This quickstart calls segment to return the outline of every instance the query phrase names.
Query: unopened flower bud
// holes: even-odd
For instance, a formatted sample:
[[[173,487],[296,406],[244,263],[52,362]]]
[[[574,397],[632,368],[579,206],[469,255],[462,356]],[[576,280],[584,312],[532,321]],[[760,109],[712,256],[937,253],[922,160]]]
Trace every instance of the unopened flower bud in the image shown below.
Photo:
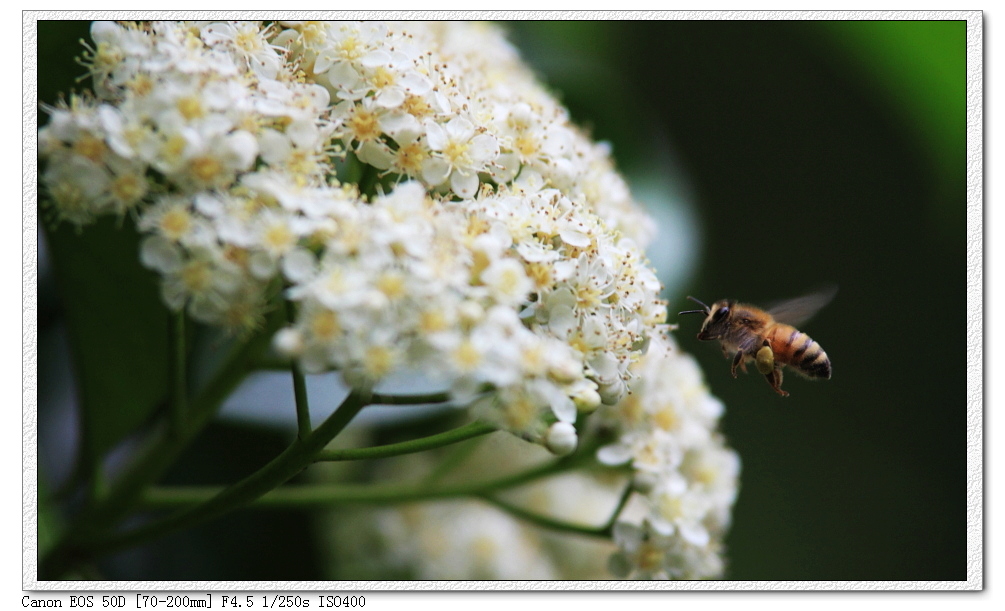
[[[299,330],[291,328],[284,328],[277,332],[273,339],[273,348],[281,355],[288,358],[295,358],[302,354],[304,349],[304,343],[302,335]]]
[[[571,423],[559,421],[553,424],[548,430],[545,436],[545,444],[549,451],[556,455],[561,456],[567,455],[573,452],[576,448],[578,440],[577,434],[574,427]]]
[[[617,379],[610,383],[601,385],[599,389],[599,394],[602,402],[606,405],[614,405],[618,403],[627,391],[627,387],[623,380]]]
[[[580,378],[582,374],[582,366],[572,361],[561,361],[563,362],[551,365],[548,371],[550,378],[561,384],[568,384],[573,382]]]
[[[597,384],[587,379],[585,384],[578,385],[570,394],[575,404],[577,409],[580,413],[587,414],[591,413],[597,409],[601,404],[601,396],[597,391]]]

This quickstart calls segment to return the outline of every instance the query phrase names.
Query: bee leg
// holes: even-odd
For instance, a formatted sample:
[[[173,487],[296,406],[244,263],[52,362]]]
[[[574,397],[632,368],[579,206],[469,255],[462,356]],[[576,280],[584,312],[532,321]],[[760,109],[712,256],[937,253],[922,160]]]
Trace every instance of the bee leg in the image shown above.
[[[789,393],[781,389],[781,384],[783,378],[781,368],[776,368],[764,375],[775,392],[782,396],[789,396]]]
[[[744,361],[744,355],[742,350],[738,350],[733,358],[731,369],[732,376],[735,378],[738,376],[736,372],[738,365],[746,374],[746,369]]]

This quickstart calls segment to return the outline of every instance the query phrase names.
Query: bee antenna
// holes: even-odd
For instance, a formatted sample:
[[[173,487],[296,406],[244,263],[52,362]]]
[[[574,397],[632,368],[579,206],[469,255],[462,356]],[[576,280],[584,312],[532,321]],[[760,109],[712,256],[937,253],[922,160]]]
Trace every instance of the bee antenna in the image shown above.
[[[704,308],[701,310],[694,310],[681,312],[678,314],[697,313],[701,313],[706,314],[710,313],[710,308],[703,302],[690,295],[686,298],[702,306]]]

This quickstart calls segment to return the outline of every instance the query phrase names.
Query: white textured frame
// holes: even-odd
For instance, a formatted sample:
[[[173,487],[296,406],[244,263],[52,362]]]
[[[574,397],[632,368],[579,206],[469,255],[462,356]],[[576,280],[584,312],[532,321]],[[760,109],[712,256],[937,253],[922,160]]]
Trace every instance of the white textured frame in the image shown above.
[[[37,53],[37,21],[48,19],[133,19],[154,17],[158,19],[287,19],[304,18],[305,12],[187,12],[183,11],[133,12],[110,11],[22,12],[23,39],[22,274],[22,589],[35,593],[32,598],[67,598],[70,592],[106,593],[143,590],[206,593],[272,592],[341,593],[389,590],[410,591],[450,590],[459,591],[535,590],[540,591],[598,590],[609,591],[696,590],[855,590],[885,591],[922,590],[981,590],[984,586],[984,560],[983,311],[984,293],[983,254],[984,138],[983,85],[984,63],[983,13],[979,11],[857,11],[853,12],[797,11],[690,11],[686,12],[642,11],[623,13],[584,11],[545,11],[526,13],[507,11],[401,11],[309,12],[310,18],[401,19],[575,19],[762,20],[885,19],[966,20],[967,68],[967,434],[967,579],[963,581],[697,581],[675,582],[623,581],[298,581],[289,582],[125,581],[37,581],[37,229]],[[214,595],[213,606],[219,605],[219,595]],[[132,609],[134,604],[129,596],[126,605]]]

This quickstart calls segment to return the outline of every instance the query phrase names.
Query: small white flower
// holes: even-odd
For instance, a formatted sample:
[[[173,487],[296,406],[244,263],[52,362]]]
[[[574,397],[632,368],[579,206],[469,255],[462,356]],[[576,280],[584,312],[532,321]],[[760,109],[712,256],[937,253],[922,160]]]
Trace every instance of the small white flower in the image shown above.
[[[489,289],[492,296],[497,302],[508,305],[517,305],[522,303],[532,288],[532,284],[527,277],[521,264],[513,259],[506,258],[493,262],[481,275],[481,280]]]
[[[202,33],[203,40],[210,46],[223,45],[247,62],[249,67],[259,76],[266,79],[275,79],[282,65],[282,58],[266,40],[260,24],[252,22],[216,22],[204,27]]]
[[[422,174],[425,181],[434,186],[444,183],[449,177],[451,190],[463,198],[474,197],[479,182],[478,173],[486,170],[499,154],[499,147],[495,137],[487,133],[478,133],[473,124],[465,117],[455,117],[444,125],[431,121],[426,122],[425,135],[429,148],[437,154],[424,163]]]

